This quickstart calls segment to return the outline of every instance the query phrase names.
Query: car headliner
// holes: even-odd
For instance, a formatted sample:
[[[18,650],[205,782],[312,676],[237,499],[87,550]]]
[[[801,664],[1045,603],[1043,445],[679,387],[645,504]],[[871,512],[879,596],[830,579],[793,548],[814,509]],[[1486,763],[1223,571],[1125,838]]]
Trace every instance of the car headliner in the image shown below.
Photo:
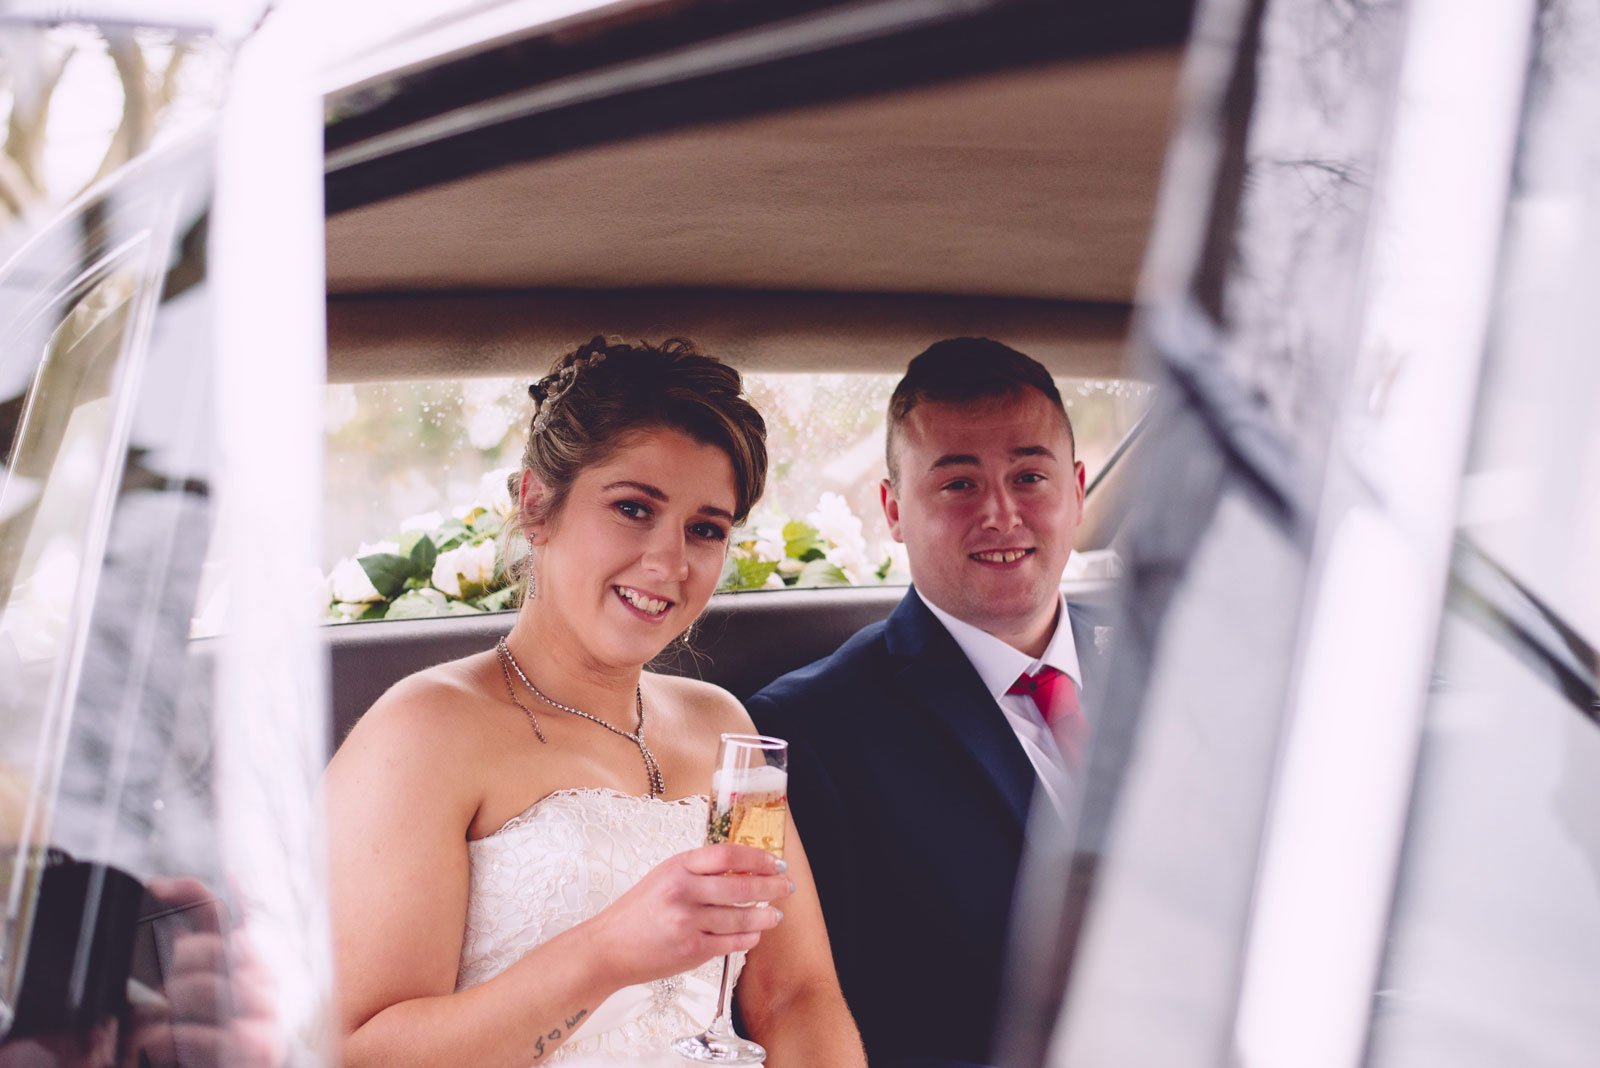
[[[1176,49],[1152,50],[1052,62],[717,123],[688,126],[501,166],[341,211],[328,219],[330,375],[334,380],[466,376],[523,371],[593,332],[656,336],[681,333],[743,365],[774,369],[894,369],[931,339],[965,333],[998,336],[1046,361],[1059,374],[1103,377],[1124,374],[1123,344],[1171,122],[1179,63]]]

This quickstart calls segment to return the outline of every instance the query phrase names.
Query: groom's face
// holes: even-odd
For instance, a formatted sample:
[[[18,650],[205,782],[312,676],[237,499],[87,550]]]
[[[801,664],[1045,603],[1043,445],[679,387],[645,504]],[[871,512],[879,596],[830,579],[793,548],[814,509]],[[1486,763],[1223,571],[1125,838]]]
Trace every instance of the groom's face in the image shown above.
[[[1025,388],[1014,395],[959,404],[923,402],[910,411],[894,439],[897,483],[883,482],[882,502],[892,535],[906,545],[913,579],[921,595],[936,606],[1032,655],[1041,654],[1054,629],[1060,579],[1082,517],[1084,466],[1076,461],[1064,416],[1043,393]]]

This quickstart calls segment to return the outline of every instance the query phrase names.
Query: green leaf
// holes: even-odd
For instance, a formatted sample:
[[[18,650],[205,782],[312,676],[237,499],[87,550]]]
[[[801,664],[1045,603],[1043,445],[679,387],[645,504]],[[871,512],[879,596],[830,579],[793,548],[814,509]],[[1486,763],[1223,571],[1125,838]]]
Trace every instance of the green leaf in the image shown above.
[[[731,551],[724,559],[716,588],[718,592],[742,589],[738,568],[739,557]]]
[[[386,598],[392,598],[403,589],[406,579],[414,574],[415,568],[410,558],[392,553],[380,553],[359,558],[358,562],[375,589]]]
[[[448,599],[437,590],[413,590],[405,593],[395,599],[390,605],[386,618],[393,619],[416,618],[444,614]]]
[[[415,567],[417,575],[425,577],[430,576],[438,555],[438,550],[430,537],[420,536],[410,550],[409,557]]]
[[[796,558],[803,562],[808,563],[813,561],[825,559],[825,552],[820,548],[814,547],[807,550]]]
[[[445,521],[433,532],[429,536],[439,551],[445,551],[457,547],[470,539],[472,532],[470,528],[460,520],[456,518],[450,518]]]
[[[776,561],[764,560],[746,551],[736,550],[726,556],[717,587],[718,591],[735,591],[762,588],[767,582],[769,577],[777,571],[778,565]]]
[[[823,549],[820,533],[816,528],[800,520],[789,520],[782,529],[782,535],[785,541],[785,552],[787,556],[797,559],[805,559],[807,553],[815,550],[820,554]]]
[[[736,561],[739,589],[753,589],[763,587],[770,576],[777,571],[777,562],[748,558],[743,558]]]
[[[481,610],[489,612],[496,612],[510,609],[516,592],[514,587],[508,585],[473,602]]]
[[[410,556],[416,543],[421,540],[426,540],[427,536],[426,532],[419,530],[415,530],[402,533],[396,539],[398,555]]]
[[[813,560],[802,569],[794,585],[803,587],[814,586],[847,586],[851,584],[848,578],[838,566],[825,560]]]
[[[377,602],[372,604],[362,613],[357,618],[360,620],[384,619],[390,606],[388,602]]]
[[[463,575],[458,572],[456,578],[462,601],[472,601],[482,597],[492,592],[488,584],[468,581]]]
[[[498,512],[491,509],[481,509],[471,523],[473,530],[483,537],[498,537],[507,527],[509,521]]]
[[[451,599],[438,590],[430,589],[418,589],[404,594],[393,601],[389,608],[386,618],[393,619],[419,618],[449,615],[475,614],[480,610],[471,605]]]

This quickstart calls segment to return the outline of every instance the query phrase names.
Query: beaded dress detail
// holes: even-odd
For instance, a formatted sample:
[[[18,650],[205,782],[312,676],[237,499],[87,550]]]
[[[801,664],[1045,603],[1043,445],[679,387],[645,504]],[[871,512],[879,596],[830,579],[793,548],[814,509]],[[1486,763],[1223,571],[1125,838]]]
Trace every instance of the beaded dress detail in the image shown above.
[[[602,911],[667,857],[704,844],[709,802],[702,796],[668,802],[594,787],[553,792],[488,836],[469,843],[470,887],[466,927],[456,987],[459,991],[491,979],[535,947]],[[672,1039],[704,1030],[715,1013],[721,962],[716,958],[690,972],[619,990],[601,1004],[543,1064],[655,1066],[681,1068],[686,1062],[668,1049]],[[736,953],[731,965],[735,980],[744,960]]]

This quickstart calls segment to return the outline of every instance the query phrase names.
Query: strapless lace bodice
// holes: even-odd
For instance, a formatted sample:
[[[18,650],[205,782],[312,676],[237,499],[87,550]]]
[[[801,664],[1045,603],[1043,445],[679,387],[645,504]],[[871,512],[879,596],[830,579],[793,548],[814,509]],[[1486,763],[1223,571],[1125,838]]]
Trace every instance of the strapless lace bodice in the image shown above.
[[[456,988],[460,990],[482,983],[503,971],[531,949],[598,913],[669,856],[704,844],[708,802],[701,796],[668,802],[601,789],[560,790],[544,798],[491,835],[470,843],[470,891],[465,935]],[[558,1050],[540,1063],[655,1065],[678,1068],[688,1064],[667,1049],[672,1038],[702,1030],[714,1016],[721,964],[714,959],[691,972],[620,990],[604,1001]],[[735,977],[742,963],[742,953],[733,962]]]

